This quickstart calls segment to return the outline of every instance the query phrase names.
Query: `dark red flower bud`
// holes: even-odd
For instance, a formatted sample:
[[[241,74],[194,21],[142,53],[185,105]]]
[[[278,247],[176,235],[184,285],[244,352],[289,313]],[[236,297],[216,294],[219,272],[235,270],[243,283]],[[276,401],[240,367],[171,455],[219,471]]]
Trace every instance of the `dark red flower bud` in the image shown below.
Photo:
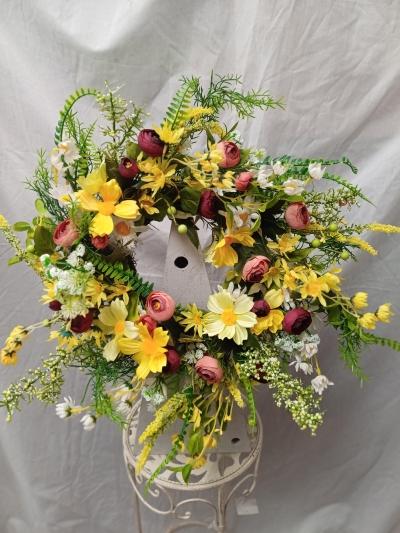
[[[144,129],[140,131],[137,140],[139,147],[143,152],[152,157],[158,157],[162,155],[164,149],[165,143],[161,140],[159,136],[154,130],[150,129]]]
[[[140,323],[144,324],[147,328],[150,334],[152,334],[158,324],[156,320],[153,319],[150,315],[146,314],[146,315],[141,316],[138,321]]]
[[[89,330],[92,324],[93,320],[93,315],[91,311],[90,311],[85,315],[80,315],[71,320],[71,322],[70,329],[75,333],[81,333],[85,332]]]
[[[264,317],[268,315],[270,311],[270,306],[265,300],[261,299],[255,301],[251,311],[257,315],[257,317]]]
[[[296,308],[291,310],[286,313],[282,324],[284,331],[290,334],[298,335],[308,328],[312,321],[312,317],[310,312],[302,308]]]
[[[96,236],[91,238],[91,242],[93,246],[97,249],[103,249],[107,247],[109,243],[109,236],[107,235],[103,235],[105,236]]]
[[[54,300],[49,303],[49,308],[53,311],[59,311],[61,308],[61,304],[58,300]]]
[[[209,189],[206,189],[202,191],[200,199],[198,208],[198,212],[202,217],[213,220],[216,217],[221,206],[221,202],[215,192]]]
[[[126,157],[121,160],[121,161],[118,167],[119,174],[124,178],[132,178],[136,176],[139,172],[139,168],[135,160],[127,157]]]
[[[167,359],[167,363],[165,367],[163,368],[163,372],[168,373],[175,373],[179,370],[181,362],[181,359],[178,353],[173,347],[167,346],[167,351],[166,355]]]

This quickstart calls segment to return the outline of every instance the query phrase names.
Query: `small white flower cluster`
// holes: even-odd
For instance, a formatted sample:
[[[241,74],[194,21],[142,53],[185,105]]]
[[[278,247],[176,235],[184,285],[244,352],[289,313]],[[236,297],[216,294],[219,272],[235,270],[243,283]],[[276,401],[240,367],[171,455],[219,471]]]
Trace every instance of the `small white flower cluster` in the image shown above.
[[[243,137],[242,137],[240,132],[238,130],[234,130],[230,132],[229,136],[229,140],[230,140],[236,143],[236,144],[243,145],[244,141]]]
[[[159,382],[155,381],[154,383],[148,386],[143,388],[141,392],[142,397],[154,407],[156,407],[165,401],[168,397],[164,393]]]
[[[335,384],[329,380],[325,375],[320,374],[311,380],[311,384],[314,390],[321,396],[326,388],[327,390],[328,386],[331,386]]]
[[[188,363],[192,365],[196,364],[197,361],[202,358],[207,351],[207,347],[202,343],[189,343],[188,345],[188,349],[186,352],[183,357]]]
[[[303,333],[302,335],[298,336],[283,334],[276,338],[275,342],[275,346],[286,352],[291,354],[294,359],[288,366],[294,366],[296,372],[301,371],[307,375],[312,374],[313,370],[313,366],[310,360],[318,351],[318,345],[320,341],[320,338],[318,334],[313,334]]]
[[[260,166],[257,175],[257,181],[259,186],[263,189],[265,189],[273,186],[273,177],[284,175],[288,168],[278,160],[270,165],[264,165],[266,164]]]
[[[230,211],[232,212],[233,216],[233,220],[235,228],[242,228],[247,227],[251,228],[255,224],[261,215],[257,212],[251,211],[247,208],[242,206],[238,206],[236,207],[230,207]],[[255,200],[248,197],[244,200]]]

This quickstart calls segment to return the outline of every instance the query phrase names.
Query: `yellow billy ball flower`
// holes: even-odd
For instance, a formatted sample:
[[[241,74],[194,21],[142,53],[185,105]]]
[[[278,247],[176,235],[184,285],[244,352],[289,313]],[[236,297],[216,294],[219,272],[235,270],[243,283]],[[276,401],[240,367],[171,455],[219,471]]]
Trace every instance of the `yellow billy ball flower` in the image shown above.
[[[353,296],[352,301],[353,304],[356,309],[360,309],[364,308],[368,306],[368,294],[365,292],[358,292]]]
[[[362,327],[367,329],[371,329],[371,330],[375,329],[378,319],[374,313],[368,312],[363,315],[363,316],[359,318],[359,322]]]
[[[389,323],[391,319],[391,317],[394,314],[391,309],[391,304],[386,303],[387,304],[380,305],[376,313],[378,320],[385,323]]]

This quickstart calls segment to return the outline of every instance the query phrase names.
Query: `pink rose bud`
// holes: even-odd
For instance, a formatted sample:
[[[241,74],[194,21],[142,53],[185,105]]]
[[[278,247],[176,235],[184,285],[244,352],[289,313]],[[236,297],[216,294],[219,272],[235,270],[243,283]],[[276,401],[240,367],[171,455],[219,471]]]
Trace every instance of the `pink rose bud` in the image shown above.
[[[264,300],[260,299],[255,301],[251,310],[251,311],[256,314],[257,317],[264,317],[268,315],[270,311],[270,307],[268,303]]]
[[[53,236],[53,240],[56,245],[65,247],[66,248],[71,246],[79,237],[79,233],[72,220],[67,219],[62,222],[58,224],[54,231]]]
[[[132,178],[136,176],[139,172],[139,168],[135,160],[127,157],[126,157],[121,160],[121,161],[118,167],[119,174],[124,178]]]
[[[57,300],[52,300],[48,305],[51,310],[53,311],[57,311],[61,310],[61,303]]]
[[[284,331],[290,334],[298,335],[308,328],[312,321],[312,317],[310,312],[302,308],[296,308],[292,309],[286,313],[282,324]]]
[[[297,202],[289,205],[286,209],[284,216],[287,223],[292,229],[296,229],[301,230],[306,228],[310,221],[310,216],[307,208],[305,204],[301,202]]]
[[[236,144],[230,141],[222,141],[217,144],[218,150],[222,156],[222,160],[218,164],[219,167],[224,169],[233,167],[237,165],[240,161],[241,155],[240,150]]]
[[[71,322],[70,329],[75,333],[81,333],[85,332],[89,330],[92,324],[93,320],[93,315],[91,311],[89,311],[85,316],[81,315],[78,316],[71,320]]]
[[[224,374],[218,360],[208,355],[204,355],[195,365],[195,369],[198,375],[209,384],[218,383],[222,380]]]
[[[198,214],[203,217],[209,219],[213,220],[217,216],[219,208],[221,207],[221,203],[218,197],[215,192],[209,189],[206,189],[202,191],[199,203],[198,210]]]
[[[152,318],[158,322],[162,322],[168,320],[173,316],[176,306],[175,302],[171,296],[164,292],[158,291],[153,291],[147,297],[145,306],[148,315]]]
[[[151,316],[147,315],[143,315],[139,318],[138,322],[144,324],[147,328],[151,335],[156,328],[158,324],[157,323]]]
[[[167,363],[165,367],[163,367],[163,372],[166,373],[171,373],[169,374],[175,373],[179,370],[181,362],[181,359],[178,353],[173,347],[169,346],[167,346],[167,351],[166,355],[167,359]]]
[[[253,178],[253,174],[250,172],[242,172],[236,177],[235,182],[236,190],[240,192],[244,192],[248,189]]]
[[[150,129],[142,129],[139,134],[137,140],[139,147],[143,152],[152,157],[158,157],[162,155],[164,149],[165,143],[161,140],[159,136],[154,130]]]
[[[103,249],[107,247],[109,243],[109,236],[107,235],[103,235],[105,236],[96,236],[91,238],[91,242],[93,246],[97,249]]]
[[[269,271],[270,261],[267,257],[260,255],[251,258],[246,262],[243,268],[242,275],[242,279],[246,282],[253,283],[257,283],[261,281],[265,273]]]

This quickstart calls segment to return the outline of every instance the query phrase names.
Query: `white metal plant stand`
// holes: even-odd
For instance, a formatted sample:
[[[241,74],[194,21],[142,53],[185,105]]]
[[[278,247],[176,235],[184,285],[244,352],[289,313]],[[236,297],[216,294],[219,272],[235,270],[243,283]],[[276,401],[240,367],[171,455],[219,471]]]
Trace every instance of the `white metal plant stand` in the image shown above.
[[[163,459],[167,450],[163,454],[161,449],[154,449],[152,454],[140,475],[136,475],[135,470],[136,459],[140,449],[136,442],[140,433],[141,417],[140,400],[133,408],[126,428],[123,433],[123,443],[124,457],[129,477],[134,490],[138,526],[137,533],[142,533],[139,501],[156,514],[169,516],[174,521],[166,533],[170,533],[196,526],[202,526],[207,529],[219,532],[226,532],[226,514],[228,505],[233,496],[248,497],[255,488],[263,439],[262,423],[257,412],[257,427],[252,436],[248,435],[244,416],[237,416],[238,423],[231,423],[232,428],[224,434],[221,446],[210,452],[207,457],[208,461],[203,467],[193,471],[188,484],[184,483],[180,474],[168,469],[158,477],[149,490],[145,491],[145,483]],[[194,520],[194,510],[203,505],[203,517],[205,512],[209,520]],[[181,466],[187,458],[183,455],[179,455],[170,466]]]

